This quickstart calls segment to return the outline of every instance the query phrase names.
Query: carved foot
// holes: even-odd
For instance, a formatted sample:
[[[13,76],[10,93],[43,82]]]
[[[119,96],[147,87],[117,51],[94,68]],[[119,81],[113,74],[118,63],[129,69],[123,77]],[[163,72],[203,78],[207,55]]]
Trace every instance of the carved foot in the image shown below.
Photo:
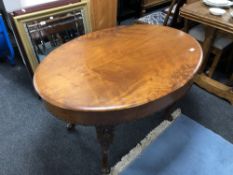
[[[74,131],[75,129],[75,124],[69,123],[66,125],[67,130],[70,131]]]
[[[99,143],[100,143],[102,155],[101,167],[101,171],[103,175],[109,174],[110,173],[110,169],[108,160],[109,152],[110,145],[112,144],[114,135],[114,126],[97,126],[96,129],[97,138]]]

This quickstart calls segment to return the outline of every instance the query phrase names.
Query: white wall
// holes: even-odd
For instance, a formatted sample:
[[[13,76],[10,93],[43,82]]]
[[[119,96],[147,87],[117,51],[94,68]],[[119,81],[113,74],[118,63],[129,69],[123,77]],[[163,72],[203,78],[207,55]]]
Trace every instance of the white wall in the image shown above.
[[[6,10],[9,12],[20,9],[36,5],[45,3],[55,1],[57,0],[3,0]]]

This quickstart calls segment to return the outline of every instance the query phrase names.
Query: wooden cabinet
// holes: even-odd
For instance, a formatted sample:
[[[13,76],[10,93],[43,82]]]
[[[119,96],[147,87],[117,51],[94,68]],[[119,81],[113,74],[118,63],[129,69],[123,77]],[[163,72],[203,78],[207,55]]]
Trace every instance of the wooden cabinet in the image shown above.
[[[171,0],[142,0],[142,10],[144,11],[149,8],[163,4],[168,2]]]
[[[117,0],[90,0],[90,6],[92,26],[92,30],[94,31],[102,29],[116,26],[117,22]]]

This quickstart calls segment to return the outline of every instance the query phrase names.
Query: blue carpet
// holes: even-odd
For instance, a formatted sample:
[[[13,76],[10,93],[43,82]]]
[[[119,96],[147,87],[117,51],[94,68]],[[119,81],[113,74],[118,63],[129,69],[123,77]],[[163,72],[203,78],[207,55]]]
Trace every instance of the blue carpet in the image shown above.
[[[185,116],[181,116],[171,126],[146,148],[139,157],[128,166],[121,175],[186,175],[233,175],[233,146],[232,144],[210,130],[205,128],[204,127]]]

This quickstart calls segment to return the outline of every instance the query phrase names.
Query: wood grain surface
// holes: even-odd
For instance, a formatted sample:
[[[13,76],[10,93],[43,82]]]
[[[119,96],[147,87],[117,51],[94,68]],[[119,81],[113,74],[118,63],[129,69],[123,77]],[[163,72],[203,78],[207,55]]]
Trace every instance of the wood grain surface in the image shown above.
[[[205,25],[205,39],[203,43],[203,56],[204,60],[202,66],[202,67],[199,71],[203,73],[206,67],[212,46],[212,44],[215,38],[217,33],[222,33],[226,36],[230,38],[233,38],[233,19],[230,14],[232,10],[232,8],[227,8],[226,10],[227,12],[222,16],[215,16],[210,14],[209,11],[209,7],[205,5],[202,1],[199,1],[186,5],[181,8],[180,14],[184,19],[185,17],[186,25],[185,30],[187,31],[189,21],[194,21],[199,23]],[[199,74],[199,75],[195,77],[195,83],[209,92],[227,100],[233,104],[233,94],[232,87],[228,86],[209,77],[204,74],[203,74]]]
[[[113,28],[91,33],[76,39],[62,46],[50,53],[44,61],[39,66],[34,75],[34,85],[36,90],[45,102],[47,109],[59,118],[70,122],[84,124],[110,124],[124,122],[143,117],[166,107],[182,97],[192,84],[192,79],[197,72],[202,62],[202,51],[199,43],[190,36],[181,31],[167,27],[148,25],[132,25],[134,26]]]
[[[92,23],[92,30],[95,31],[112,27],[115,27],[117,23],[117,0],[90,0],[90,2],[91,14],[90,12]]]
[[[183,6],[180,11],[180,16],[185,18],[211,27],[221,30],[228,33],[233,34],[233,19],[230,14],[230,13],[232,10],[232,8],[226,8],[226,12],[225,14],[221,16],[217,16],[210,14],[209,9],[210,8],[201,1],[198,1],[184,6]]]

